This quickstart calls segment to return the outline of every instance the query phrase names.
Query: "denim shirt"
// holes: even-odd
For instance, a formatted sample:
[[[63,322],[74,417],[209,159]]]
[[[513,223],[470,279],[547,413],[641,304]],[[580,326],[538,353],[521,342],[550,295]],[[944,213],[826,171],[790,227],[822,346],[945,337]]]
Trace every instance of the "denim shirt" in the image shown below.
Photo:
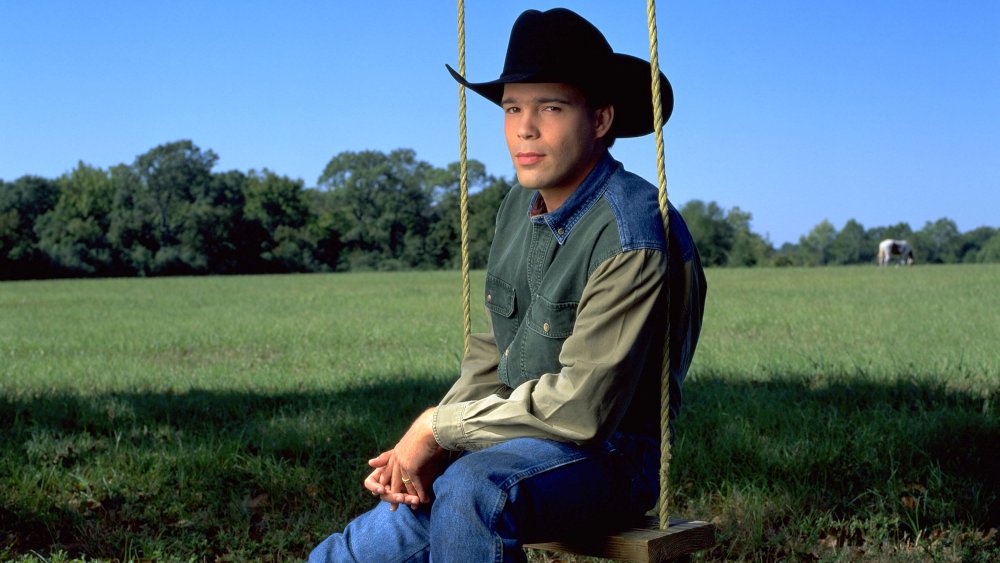
[[[535,436],[582,443],[603,439],[619,429],[658,437],[659,383],[667,306],[665,285],[668,262],[671,269],[671,291],[681,291],[670,310],[672,326],[671,373],[671,413],[675,415],[680,403],[680,386],[694,350],[700,326],[705,284],[695,246],[680,215],[672,208],[669,256],[655,187],[630,172],[606,153],[572,195],[554,212],[531,215],[541,194],[515,186],[501,204],[487,270],[484,303],[490,317],[492,336],[476,335],[471,353],[463,362],[463,374],[438,408],[433,425],[439,444],[450,449],[473,449],[518,436]]]

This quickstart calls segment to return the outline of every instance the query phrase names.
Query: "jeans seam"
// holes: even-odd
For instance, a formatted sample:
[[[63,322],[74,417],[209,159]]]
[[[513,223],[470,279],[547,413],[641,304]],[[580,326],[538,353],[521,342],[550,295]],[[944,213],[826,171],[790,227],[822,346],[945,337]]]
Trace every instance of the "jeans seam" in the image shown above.
[[[503,509],[506,504],[508,496],[505,489],[498,489],[497,501],[494,507],[490,524],[490,529],[492,533],[494,544],[494,561],[498,563],[502,563],[503,559],[503,541],[497,530],[497,520],[499,515],[503,513]]]

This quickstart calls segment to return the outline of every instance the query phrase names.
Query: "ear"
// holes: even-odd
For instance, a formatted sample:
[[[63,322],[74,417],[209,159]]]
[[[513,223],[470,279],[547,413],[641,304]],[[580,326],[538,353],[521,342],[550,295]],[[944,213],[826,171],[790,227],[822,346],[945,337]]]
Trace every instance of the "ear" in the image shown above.
[[[602,138],[610,131],[614,117],[614,106],[610,104],[594,109],[593,116],[595,127],[595,138]]]

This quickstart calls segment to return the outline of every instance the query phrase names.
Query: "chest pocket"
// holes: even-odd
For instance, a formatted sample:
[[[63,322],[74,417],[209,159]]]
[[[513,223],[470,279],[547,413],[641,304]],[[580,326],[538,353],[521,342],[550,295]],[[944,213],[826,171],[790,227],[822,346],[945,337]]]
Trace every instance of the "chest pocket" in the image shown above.
[[[549,338],[562,339],[572,334],[575,323],[578,303],[574,302],[558,303],[552,303],[543,297],[538,296],[533,303],[529,312],[527,322],[530,329],[539,335]]]
[[[528,312],[526,322],[527,330],[525,348],[522,355],[522,375],[528,379],[535,379],[546,373],[558,372],[561,368],[559,357],[565,339],[573,333],[578,306],[576,302],[553,303],[540,296],[536,296]]]
[[[498,315],[505,318],[510,318],[515,310],[515,292],[513,287],[506,282],[490,274],[488,274],[485,286],[485,305],[489,310]]]

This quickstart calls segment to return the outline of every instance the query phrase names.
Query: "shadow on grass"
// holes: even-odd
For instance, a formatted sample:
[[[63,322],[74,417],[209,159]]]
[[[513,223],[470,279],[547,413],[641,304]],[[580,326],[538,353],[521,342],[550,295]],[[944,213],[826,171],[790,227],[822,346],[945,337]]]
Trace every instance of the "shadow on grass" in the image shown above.
[[[838,557],[878,557],[938,542],[940,550],[965,541],[1000,555],[1000,544],[989,530],[1000,526],[1000,421],[995,410],[996,389],[957,389],[942,382],[906,381],[883,382],[862,376],[823,377],[783,376],[757,382],[723,374],[693,379],[687,386],[672,471],[674,504],[690,516],[715,517],[721,525],[720,546],[712,555],[721,559],[774,559],[823,557],[829,547],[840,551]]]
[[[58,394],[0,398],[0,557],[61,548],[75,554],[112,559],[149,558],[271,561],[304,557],[312,546],[374,502],[360,487],[370,456],[391,446],[418,412],[437,401],[449,385],[445,377],[402,377],[333,392],[248,392],[120,393],[90,396]],[[824,380],[788,376],[757,383],[723,375],[693,378],[687,386],[672,470],[674,510],[686,516],[715,517],[721,525],[720,547],[707,555],[709,559],[813,558],[823,546],[869,550],[962,530],[969,533],[999,527],[1000,423],[985,393],[918,381],[884,383],[846,376]],[[994,535],[975,544],[1000,552]]]
[[[210,391],[113,393],[90,396],[60,393],[0,397],[0,557],[59,548],[75,554],[125,560],[134,558],[173,559],[281,560],[303,555],[324,536],[373,503],[360,487],[370,457],[392,446],[417,414],[440,399],[450,384],[444,377],[387,377],[381,382],[327,392]]]

